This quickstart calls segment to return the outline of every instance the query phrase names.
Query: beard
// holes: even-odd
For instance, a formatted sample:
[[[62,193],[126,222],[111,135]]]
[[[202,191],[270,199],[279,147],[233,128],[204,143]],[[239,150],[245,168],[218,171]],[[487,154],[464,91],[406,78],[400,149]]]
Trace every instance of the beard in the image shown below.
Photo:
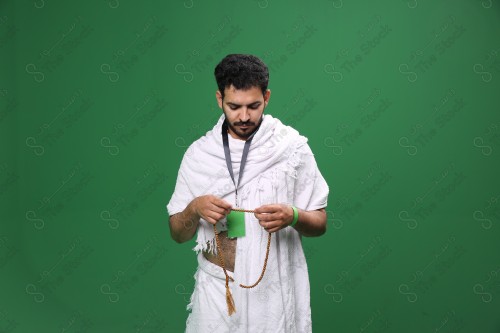
[[[242,122],[236,122],[232,123],[228,121],[227,120],[228,118],[226,113],[224,111],[226,119],[229,128],[240,137],[245,139],[251,136],[259,127],[259,126],[263,119],[264,114],[263,112],[261,116],[257,123],[257,124],[253,122],[249,121],[244,123]],[[236,126],[240,126],[243,125],[249,126],[245,131],[241,130]]]

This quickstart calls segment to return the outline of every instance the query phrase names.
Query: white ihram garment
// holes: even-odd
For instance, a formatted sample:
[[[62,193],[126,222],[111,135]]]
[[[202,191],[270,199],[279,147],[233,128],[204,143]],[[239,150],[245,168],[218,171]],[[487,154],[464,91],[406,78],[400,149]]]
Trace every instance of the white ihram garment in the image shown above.
[[[213,225],[201,218],[197,233],[197,244],[194,249],[198,254],[198,268],[195,275],[195,287],[187,309],[192,311],[188,317],[186,332],[274,332],[311,332],[310,290],[307,265],[301,243],[301,236],[293,227],[286,227],[273,234],[266,272],[260,284],[251,289],[240,288],[239,283],[250,285],[256,282],[261,273],[265,257],[268,234],[259,224],[253,213],[245,213],[245,236],[237,239],[234,273],[227,271],[236,280],[229,283],[235,304],[236,311],[232,316],[228,316],[226,300],[225,277],[222,268],[206,260],[201,251],[206,250],[217,254],[214,237]],[[170,216],[183,210],[196,197],[209,194],[215,195],[229,202],[235,207],[253,210],[261,205],[281,203],[292,205],[307,211],[315,210],[326,207],[329,188],[318,168],[306,138],[290,126],[286,126],[278,119],[266,114],[251,143],[244,171],[238,189],[238,204],[235,203],[235,188],[226,166],[221,131],[222,124],[225,118],[223,113],[214,128],[189,146],[182,160],[174,192],[166,208]],[[229,134],[229,143],[235,182],[237,181],[242,153],[245,141],[232,138]],[[226,230],[226,218],[217,223],[217,230]]]

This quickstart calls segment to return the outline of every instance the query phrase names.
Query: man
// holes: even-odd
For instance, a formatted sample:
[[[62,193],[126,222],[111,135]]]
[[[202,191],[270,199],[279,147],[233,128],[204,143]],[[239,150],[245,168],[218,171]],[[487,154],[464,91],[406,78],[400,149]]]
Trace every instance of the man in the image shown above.
[[[214,68],[217,84],[216,99],[223,112],[215,126],[202,137],[191,144],[182,159],[174,192],[167,207],[170,217],[170,230],[172,238],[179,243],[189,241],[197,232],[197,244],[194,249],[197,253],[198,267],[195,277],[195,287],[187,310],[192,310],[187,320],[186,332],[311,332],[310,290],[307,266],[301,243],[301,236],[319,236],[325,233],[327,219],[325,210],[329,188],[319,170],[306,138],[293,129],[264,111],[269,102],[271,91],[267,88],[269,77],[268,68],[260,59],[251,55],[229,54]],[[228,217],[235,213],[234,208],[254,211],[244,213],[244,220],[239,236],[230,237],[232,222],[228,223]],[[266,243],[271,233],[271,246],[266,260]],[[265,261],[267,265],[264,276],[259,281]],[[252,288],[242,288],[240,284],[247,286],[259,282]],[[215,238],[214,225],[217,230],[219,243]]]

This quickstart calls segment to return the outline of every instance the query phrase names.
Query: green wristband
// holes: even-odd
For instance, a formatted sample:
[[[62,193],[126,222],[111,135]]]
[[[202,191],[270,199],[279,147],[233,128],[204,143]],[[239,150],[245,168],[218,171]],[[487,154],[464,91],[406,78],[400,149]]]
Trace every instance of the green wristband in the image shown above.
[[[298,211],[296,207],[294,206],[292,206],[292,208],[294,212],[294,217],[292,223],[289,225],[293,227],[297,222],[298,220]]]

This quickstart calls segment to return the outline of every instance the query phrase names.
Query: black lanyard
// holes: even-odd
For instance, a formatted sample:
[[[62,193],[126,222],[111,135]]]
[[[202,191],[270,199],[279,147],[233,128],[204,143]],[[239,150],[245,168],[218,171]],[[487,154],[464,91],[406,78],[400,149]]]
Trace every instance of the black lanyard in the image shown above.
[[[227,119],[225,119],[222,125],[222,135],[226,164],[234,185],[235,185],[235,205],[237,205],[237,193],[238,187],[235,182],[234,177],[230,152],[229,148],[228,135],[228,130]],[[258,129],[260,128],[261,120],[255,131],[248,138],[245,143],[242,155],[238,180],[238,186],[240,182],[246,161],[251,142]]]

